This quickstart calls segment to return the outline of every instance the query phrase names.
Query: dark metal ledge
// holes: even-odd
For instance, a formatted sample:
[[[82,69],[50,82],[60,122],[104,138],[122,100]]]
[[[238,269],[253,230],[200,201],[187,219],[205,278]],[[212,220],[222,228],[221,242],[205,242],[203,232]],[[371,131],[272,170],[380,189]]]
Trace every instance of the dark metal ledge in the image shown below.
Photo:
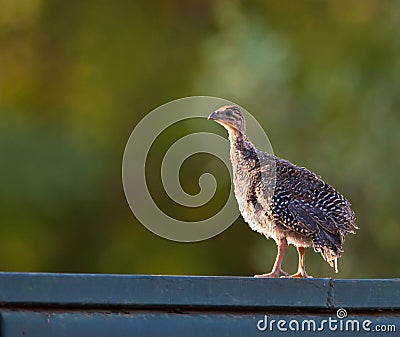
[[[400,310],[400,279],[372,279],[350,280],[320,279],[259,279],[247,277],[172,276],[116,275],[24,273],[0,273],[0,305],[4,308],[32,307],[41,308],[97,308],[110,309],[114,308],[151,309],[168,308],[172,310],[183,308],[205,310],[223,309],[238,310],[297,309],[333,309],[340,308],[370,310],[383,309]]]
[[[369,336],[374,332],[383,332],[389,336],[395,336],[400,329],[400,279],[376,280],[291,279],[259,279],[244,277],[106,275],[23,273],[0,273],[0,337],[28,336],[53,337],[72,337],[89,336],[104,337],[127,336],[193,336],[197,337],[214,336],[259,336],[263,334],[270,336],[301,336],[305,335],[322,336],[342,335],[351,336]]]

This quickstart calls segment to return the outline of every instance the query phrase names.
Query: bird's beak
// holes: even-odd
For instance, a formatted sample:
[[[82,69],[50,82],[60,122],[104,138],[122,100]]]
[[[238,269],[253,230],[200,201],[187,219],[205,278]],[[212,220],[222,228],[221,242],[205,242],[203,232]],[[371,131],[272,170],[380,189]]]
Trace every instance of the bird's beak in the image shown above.
[[[209,115],[208,120],[217,120],[218,118],[217,114],[215,111]]]

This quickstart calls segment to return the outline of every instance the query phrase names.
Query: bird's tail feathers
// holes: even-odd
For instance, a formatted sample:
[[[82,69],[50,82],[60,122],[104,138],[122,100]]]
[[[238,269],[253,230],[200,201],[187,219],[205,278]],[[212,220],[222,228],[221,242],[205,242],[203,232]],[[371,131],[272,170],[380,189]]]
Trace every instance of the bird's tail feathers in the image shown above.
[[[338,259],[343,251],[341,245],[341,241],[340,237],[334,236],[323,231],[318,232],[313,238],[313,244],[315,252],[320,252],[324,259],[330,266],[334,268],[336,273],[338,272]]]

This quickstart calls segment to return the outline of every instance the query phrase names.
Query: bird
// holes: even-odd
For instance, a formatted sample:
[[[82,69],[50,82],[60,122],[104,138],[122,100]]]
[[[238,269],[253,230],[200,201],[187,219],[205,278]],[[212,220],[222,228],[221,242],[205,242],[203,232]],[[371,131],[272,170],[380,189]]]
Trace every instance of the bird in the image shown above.
[[[251,229],[275,241],[277,246],[277,254],[271,272],[253,276],[258,277],[274,278],[278,277],[309,278],[305,268],[305,248],[313,247],[314,251],[320,253],[325,261],[338,272],[338,259],[343,253],[342,247],[345,237],[349,233],[355,234],[355,230],[358,229],[354,212],[349,201],[318,175],[304,167],[300,167],[286,160],[272,154],[258,150],[246,137],[246,124],[241,108],[233,104],[219,108],[210,114],[208,118],[222,125],[228,132],[230,147],[230,159],[233,171],[234,193],[242,216]],[[291,244],[296,247],[298,254],[298,267],[297,272],[291,275],[282,270],[282,262],[286,248]]]

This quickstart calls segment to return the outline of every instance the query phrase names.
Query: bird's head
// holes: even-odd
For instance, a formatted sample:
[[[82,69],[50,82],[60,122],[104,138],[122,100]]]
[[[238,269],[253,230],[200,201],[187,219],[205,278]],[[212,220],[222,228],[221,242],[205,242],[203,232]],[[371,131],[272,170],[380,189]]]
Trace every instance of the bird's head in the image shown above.
[[[238,106],[223,106],[218,109],[209,115],[208,120],[213,120],[217,122],[223,126],[229,131],[234,132],[239,132],[244,135],[246,131],[245,120],[243,114]]]

